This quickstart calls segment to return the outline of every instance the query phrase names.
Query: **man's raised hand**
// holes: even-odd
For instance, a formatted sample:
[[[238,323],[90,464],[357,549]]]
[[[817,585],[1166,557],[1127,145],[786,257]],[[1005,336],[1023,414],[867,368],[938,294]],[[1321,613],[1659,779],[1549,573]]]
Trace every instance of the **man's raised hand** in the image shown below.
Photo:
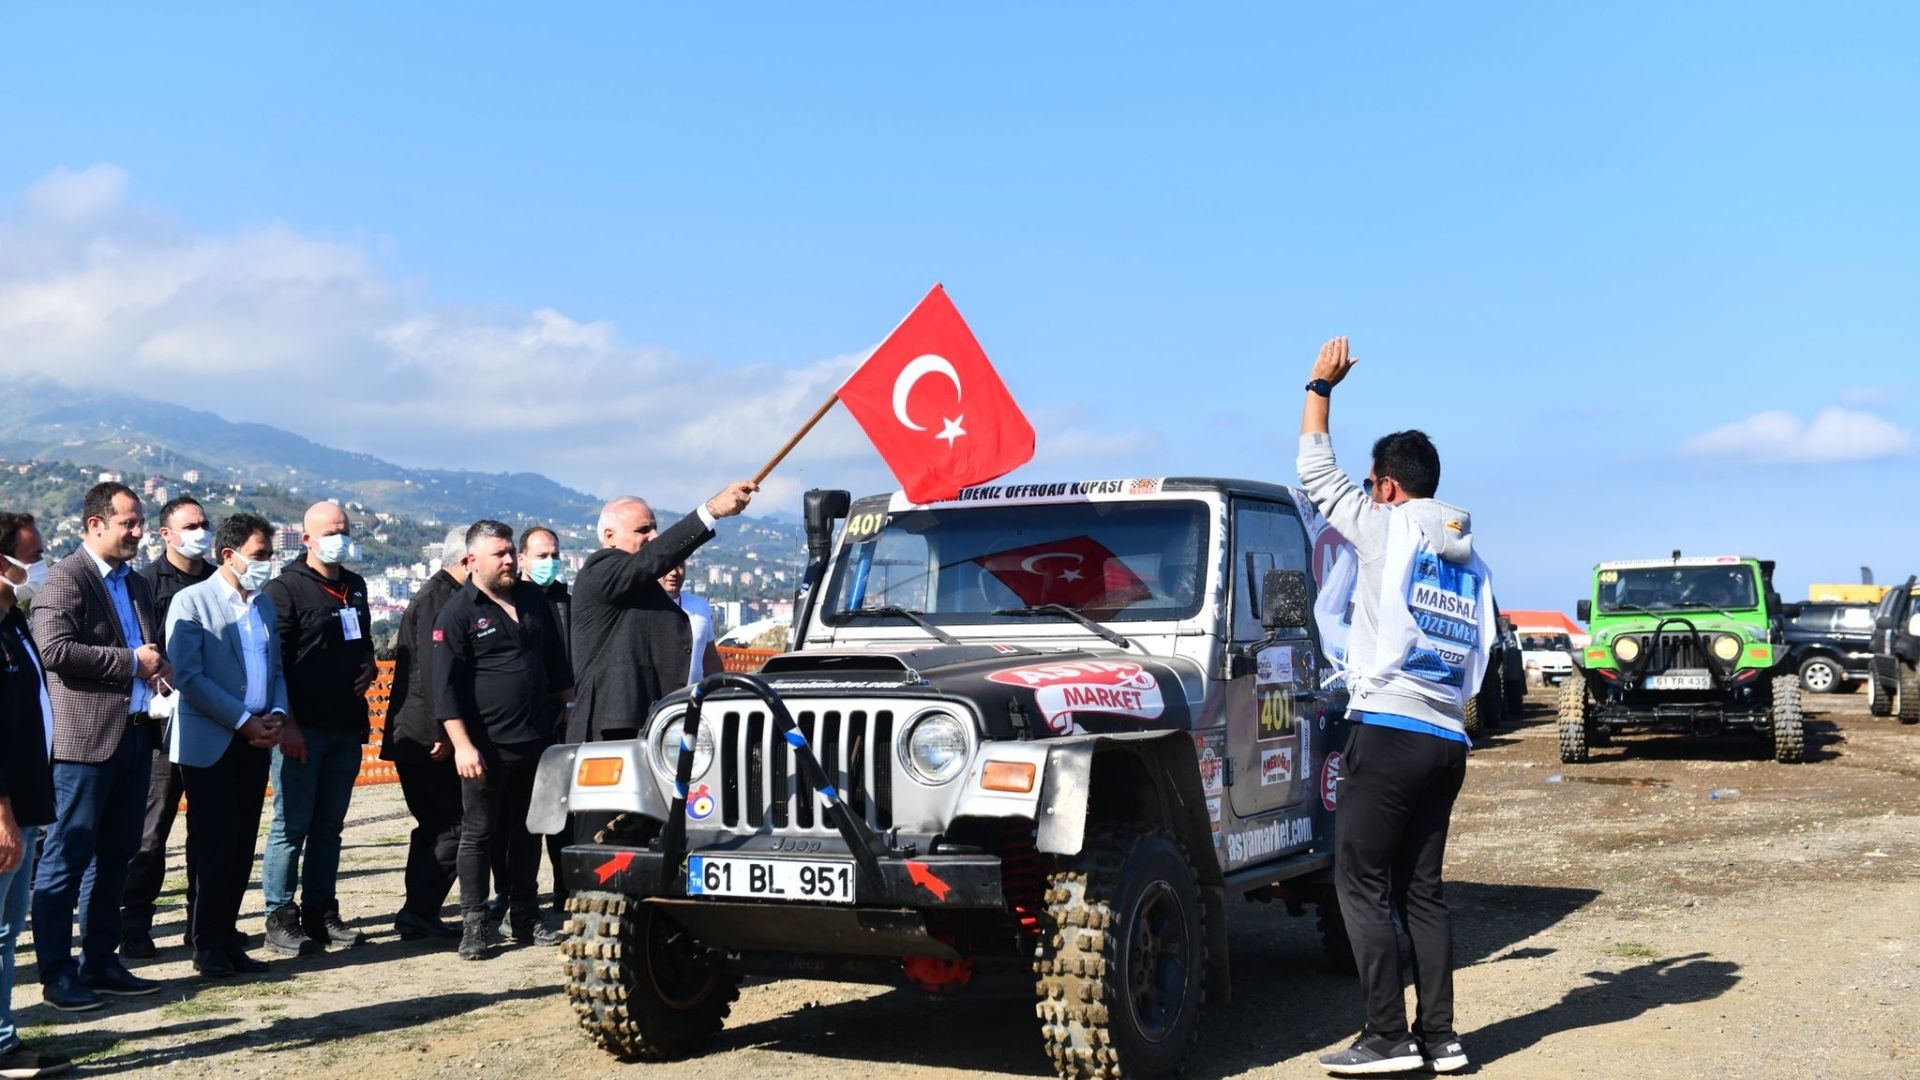
[[[1338,385],[1358,360],[1349,355],[1349,339],[1342,336],[1330,339],[1320,349],[1312,370],[1311,379],[1325,379],[1329,384]]]
[[[737,515],[745,509],[750,502],[752,495],[759,490],[759,485],[750,481],[743,481],[731,485],[706,502],[706,508],[715,518],[719,518]]]

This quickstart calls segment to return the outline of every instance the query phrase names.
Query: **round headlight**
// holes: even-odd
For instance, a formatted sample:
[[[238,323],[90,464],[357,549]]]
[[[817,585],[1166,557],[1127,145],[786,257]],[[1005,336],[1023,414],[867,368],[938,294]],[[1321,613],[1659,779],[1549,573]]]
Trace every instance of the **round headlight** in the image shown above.
[[[670,779],[676,776],[685,724],[684,714],[662,725],[655,739],[655,759],[663,775]],[[702,724],[694,751],[691,779],[703,777],[710,767],[714,756],[714,745],[711,721]]]
[[[1732,634],[1716,636],[1712,644],[1712,652],[1722,661],[1731,662],[1737,659],[1741,650],[1741,640]]]
[[[1639,640],[1631,636],[1622,636],[1614,641],[1614,649],[1616,657],[1622,662],[1631,663],[1640,655],[1641,647]]]
[[[945,784],[960,775],[966,767],[969,747],[965,724],[949,712],[932,711],[924,714],[911,725],[902,746],[902,761],[915,778],[929,785]]]

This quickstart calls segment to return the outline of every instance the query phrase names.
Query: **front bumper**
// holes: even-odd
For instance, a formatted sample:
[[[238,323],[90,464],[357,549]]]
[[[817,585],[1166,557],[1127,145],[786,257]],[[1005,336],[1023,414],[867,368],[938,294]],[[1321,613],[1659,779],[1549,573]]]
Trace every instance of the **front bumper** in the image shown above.
[[[592,844],[566,847],[562,854],[562,871],[571,892],[608,891],[639,898],[670,898],[697,906],[714,905],[751,908],[766,920],[783,920],[788,913],[806,909],[850,911],[866,908],[931,909],[1005,909],[1000,860],[993,855],[933,855],[911,858],[880,858],[880,887],[861,877],[856,888],[854,905],[816,904],[778,900],[690,897],[685,893],[685,863],[668,870],[661,852],[624,846]],[[791,856],[739,849],[707,849],[690,853],[778,858]],[[852,859],[845,851],[805,855],[810,860]]]

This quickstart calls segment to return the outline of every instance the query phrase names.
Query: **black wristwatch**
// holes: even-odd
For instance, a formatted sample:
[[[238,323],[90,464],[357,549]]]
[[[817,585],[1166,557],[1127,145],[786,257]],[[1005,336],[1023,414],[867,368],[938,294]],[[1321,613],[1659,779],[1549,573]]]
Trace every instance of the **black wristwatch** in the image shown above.
[[[1321,396],[1330,398],[1330,394],[1334,384],[1325,379],[1315,379],[1306,384],[1305,389]]]

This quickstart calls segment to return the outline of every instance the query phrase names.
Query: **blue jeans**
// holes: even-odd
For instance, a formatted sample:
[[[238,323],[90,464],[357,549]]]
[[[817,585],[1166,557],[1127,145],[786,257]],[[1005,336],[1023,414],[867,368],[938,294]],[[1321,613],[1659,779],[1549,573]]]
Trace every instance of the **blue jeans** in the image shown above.
[[[20,831],[23,853],[21,863],[14,870],[0,874],[0,1055],[9,1052],[21,1044],[11,1006],[15,974],[15,948],[20,931],[27,918],[39,826],[23,826]]]
[[[341,845],[341,836],[361,761],[363,737],[359,731],[303,728],[307,749],[305,762],[289,760],[278,747],[273,750],[271,773],[274,815],[263,859],[262,884],[267,912],[293,903],[303,875],[302,856],[304,848],[304,909],[318,914],[334,904]]]
[[[121,909],[130,860],[140,843],[151,765],[152,725],[128,726],[112,756],[100,763],[54,762],[51,767],[57,819],[45,828],[44,845],[34,878],[31,905],[39,980],[44,986],[77,968],[72,952],[76,911],[82,927],[82,961],[77,965],[81,975],[110,973],[120,968],[116,954],[122,935]]]

